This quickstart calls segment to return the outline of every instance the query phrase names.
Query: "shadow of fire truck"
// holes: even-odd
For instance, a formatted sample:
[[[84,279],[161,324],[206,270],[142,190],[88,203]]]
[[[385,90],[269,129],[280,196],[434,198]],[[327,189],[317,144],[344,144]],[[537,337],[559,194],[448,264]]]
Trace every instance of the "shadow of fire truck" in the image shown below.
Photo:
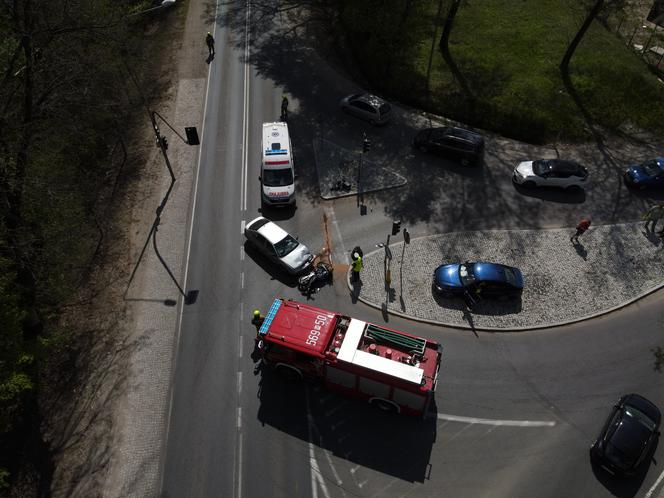
[[[422,482],[429,478],[432,446],[436,439],[436,416],[435,403],[425,418],[408,416],[385,412],[361,400],[347,397],[329,391],[314,381],[287,381],[270,369],[262,369],[259,392],[260,406],[257,417],[260,422],[292,436],[313,444],[337,457],[361,466],[410,482]]]

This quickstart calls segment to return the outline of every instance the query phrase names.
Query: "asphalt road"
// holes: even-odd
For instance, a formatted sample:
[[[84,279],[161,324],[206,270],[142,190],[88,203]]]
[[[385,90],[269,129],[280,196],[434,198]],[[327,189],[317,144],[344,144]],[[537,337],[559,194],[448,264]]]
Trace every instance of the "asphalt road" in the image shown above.
[[[405,322],[354,302],[341,280],[313,296],[316,305],[380,323],[387,319],[392,327],[439,340],[445,348],[435,416],[423,420],[385,416],[362,404],[323,391],[314,384],[289,384],[256,368],[250,357],[255,331],[249,322],[253,307],[266,308],[275,296],[298,297],[292,281],[274,270],[244,243],[241,226],[261,213],[258,174],[261,123],[277,119],[284,85],[291,99],[290,121],[298,175],[298,209],[264,213],[318,252],[326,245],[325,224],[331,236],[333,260],[341,264],[348,249],[357,244],[368,248],[383,241],[393,218],[403,219],[415,236],[461,227],[533,227],[571,224],[582,209],[608,221],[634,219],[643,206],[643,198],[629,196],[609,174],[615,165],[596,166],[607,179],[574,203],[557,194],[529,198],[514,190],[509,179],[509,162],[531,148],[512,149],[497,139],[482,170],[469,173],[445,162],[412,153],[407,145],[413,126],[404,114],[383,130],[372,129],[339,113],[334,104],[354,87],[297,46],[297,40],[283,41],[264,19],[267,13],[254,10],[247,18],[244,3],[222,6],[216,31],[217,56],[211,64],[185,288],[200,290],[197,303],[183,309],[163,470],[163,496],[284,496],[454,496],[475,497],[646,496],[662,471],[663,450],[659,447],[646,474],[628,482],[612,480],[590,468],[587,449],[613,403],[622,394],[636,390],[664,408],[664,375],[654,372],[651,348],[662,343],[662,293],[656,294],[624,310],[590,322],[552,330],[511,334],[476,334]],[[410,180],[405,188],[366,197],[367,215],[361,216],[355,198],[323,203],[318,197],[311,142],[316,133],[350,147],[364,129],[374,138],[373,158],[390,164]],[[245,47],[251,47],[251,65],[245,64]],[[660,487],[647,496],[662,497]]]

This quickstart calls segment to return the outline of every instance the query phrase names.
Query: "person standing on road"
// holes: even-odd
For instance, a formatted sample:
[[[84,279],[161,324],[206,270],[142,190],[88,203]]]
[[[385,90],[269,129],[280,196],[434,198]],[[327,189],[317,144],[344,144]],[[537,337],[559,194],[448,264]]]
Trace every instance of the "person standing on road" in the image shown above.
[[[206,39],[205,37],[206,44],[208,48],[210,57],[215,55],[215,41],[211,33],[207,31]]]
[[[643,215],[642,219],[645,220],[645,228],[646,232],[650,231],[654,232],[658,221],[664,217],[664,205],[660,204],[661,205],[654,205]],[[657,233],[661,235],[664,233],[664,228]],[[652,222],[651,226],[648,225]]]
[[[289,101],[287,97],[288,96],[284,94],[282,97],[281,110],[281,119],[282,121],[286,121],[288,116],[288,109]]]
[[[589,228],[591,224],[591,220],[589,219],[582,219],[579,223],[576,228],[576,232],[571,238],[570,236],[570,241],[574,244],[579,244],[579,236],[583,235]]]
[[[256,327],[257,332],[258,332],[264,321],[265,317],[261,315],[261,313],[259,309],[254,309],[253,311],[251,323]]]
[[[359,282],[360,278],[360,272],[362,268],[362,256],[355,252],[352,264],[351,282]]]

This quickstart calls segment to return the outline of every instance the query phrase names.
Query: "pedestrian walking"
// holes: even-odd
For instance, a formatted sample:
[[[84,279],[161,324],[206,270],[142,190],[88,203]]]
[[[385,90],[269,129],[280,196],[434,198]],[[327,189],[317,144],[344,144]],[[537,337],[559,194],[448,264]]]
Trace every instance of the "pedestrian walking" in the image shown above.
[[[214,38],[210,32],[207,32],[207,34],[205,40],[209,51],[209,55],[214,57],[215,53],[215,42]]]
[[[360,272],[362,268],[362,256],[358,253],[354,253],[354,258],[352,264],[351,282],[355,283],[360,281]]]
[[[281,110],[281,119],[282,121],[286,121],[288,117],[288,109],[289,101],[285,93],[282,97]]]
[[[579,223],[576,228],[576,232],[571,238],[570,236],[570,241],[574,244],[578,244],[579,242],[578,238],[586,232],[589,228],[591,224],[591,219],[582,219]]]
[[[661,205],[654,205],[644,214],[642,218],[645,222],[645,230],[654,232],[658,221],[664,217],[664,205],[660,204]],[[664,232],[664,228],[657,233],[661,236]],[[652,225],[648,224],[652,223]]]
[[[259,309],[254,309],[253,311],[251,323],[256,327],[257,333],[261,327],[263,323],[265,318],[261,313]]]

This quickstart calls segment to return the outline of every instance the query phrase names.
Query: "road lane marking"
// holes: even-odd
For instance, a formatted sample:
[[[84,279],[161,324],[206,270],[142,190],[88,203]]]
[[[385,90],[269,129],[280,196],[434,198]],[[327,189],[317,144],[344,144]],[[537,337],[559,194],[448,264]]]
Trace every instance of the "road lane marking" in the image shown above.
[[[241,234],[244,235],[244,234],[246,223],[244,219],[242,220],[241,221]]]
[[[242,336],[240,335],[239,345],[239,349],[238,356],[241,360],[243,356],[243,345]]]
[[[440,413],[436,415],[438,419],[447,421],[460,422],[471,424],[502,426],[525,427],[552,427],[556,425],[556,421],[539,421],[517,420],[506,420],[490,419],[459,416]]]
[[[656,489],[662,481],[664,478],[664,471],[663,471],[658,478],[652,487],[649,489],[644,498],[651,498]],[[664,493],[660,493],[657,498],[661,498],[664,494]]]
[[[245,21],[245,36],[244,59],[244,79],[243,83],[244,87],[243,108],[243,120],[242,161],[241,184],[241,211],[246,211],[247,203],[247,181],[248,159],[248,132],[249,120],[248,116],[249,110],[249,69],[250,35],[249,25],[250,7],[249,1],[247,0],[246,4]]]
[[[244,313],[244,304],[242,300],[240,303],[240,319],[241,323],[243,321]]]
[[[243,433],[239,432],[238,439],[238,467],[237,492],[237,496],[240,497],[242,496],[242,477],[241,479],[242,473],[242,434]]]
[[[200,144],[198,150],[198,156],[194,181],[194,187],[192,197],[192,207],[186,253],[184,259],[184,267],[183,284],[186,289],[191,251],[193,230],[195,222],[196,206],[203,143],[205,136],[205,126],[209,92],[210,86],[211,66],[208,67],[202,119],[201,124]],[[174,371],[177,364],[179,353],[179,341],[181,333],[184,305],[180,305],[178,320],[174,342],[174,352],[171,367]],[[168,442],[169,438],[174,397],[174,393],[173,382],[171,381],[169,389],[168,411],[164,437],[164,441]],[[159,466],[159,490],[163,492],[164,477],[165,457]],[[218,0],[215,4],[215,9],[214,18],[218,19]],[[216,37],[216,31],[217,23],[215,23],[212,30],[213,37]]]
[[[243,261],[244,261],[245,252],[244,251],[244,246],[241,246],[240,249],[240,260]]]
[[[335,258],[338,262],[347,264],[350,263],[350,258],[349,254],[346,249],[339,227],[338,223],[336,219],[335,212],[332,206],[328,206],[324,208],[324,211],[331,222],[335,230],[337,237],[339,240],[339,245],[342,253],[339,257]]]
[[[318,498],[318,489],[319,485],[323,494],[326,498],[330,498],[330,494],[328,490],[324,479],[321,474],[315,454],[313,441],[313,433],[312,428],[313,420],[311,415],[309,393],[308,389],[305,389],[305,394],[307,417],[309,460],[311,475],[311,492],[313,498]]]
[[[237,385],[238,397],[241,395],[242,389],[242,371],[238,371]]]
[[[241,429],[241,418],[242,408],[238,406],[237,409],[237,426],[238,430]]]
[[[241,276],[240,274],[241,280],[241,289],[244,289],[244,272],[241,272]]]

